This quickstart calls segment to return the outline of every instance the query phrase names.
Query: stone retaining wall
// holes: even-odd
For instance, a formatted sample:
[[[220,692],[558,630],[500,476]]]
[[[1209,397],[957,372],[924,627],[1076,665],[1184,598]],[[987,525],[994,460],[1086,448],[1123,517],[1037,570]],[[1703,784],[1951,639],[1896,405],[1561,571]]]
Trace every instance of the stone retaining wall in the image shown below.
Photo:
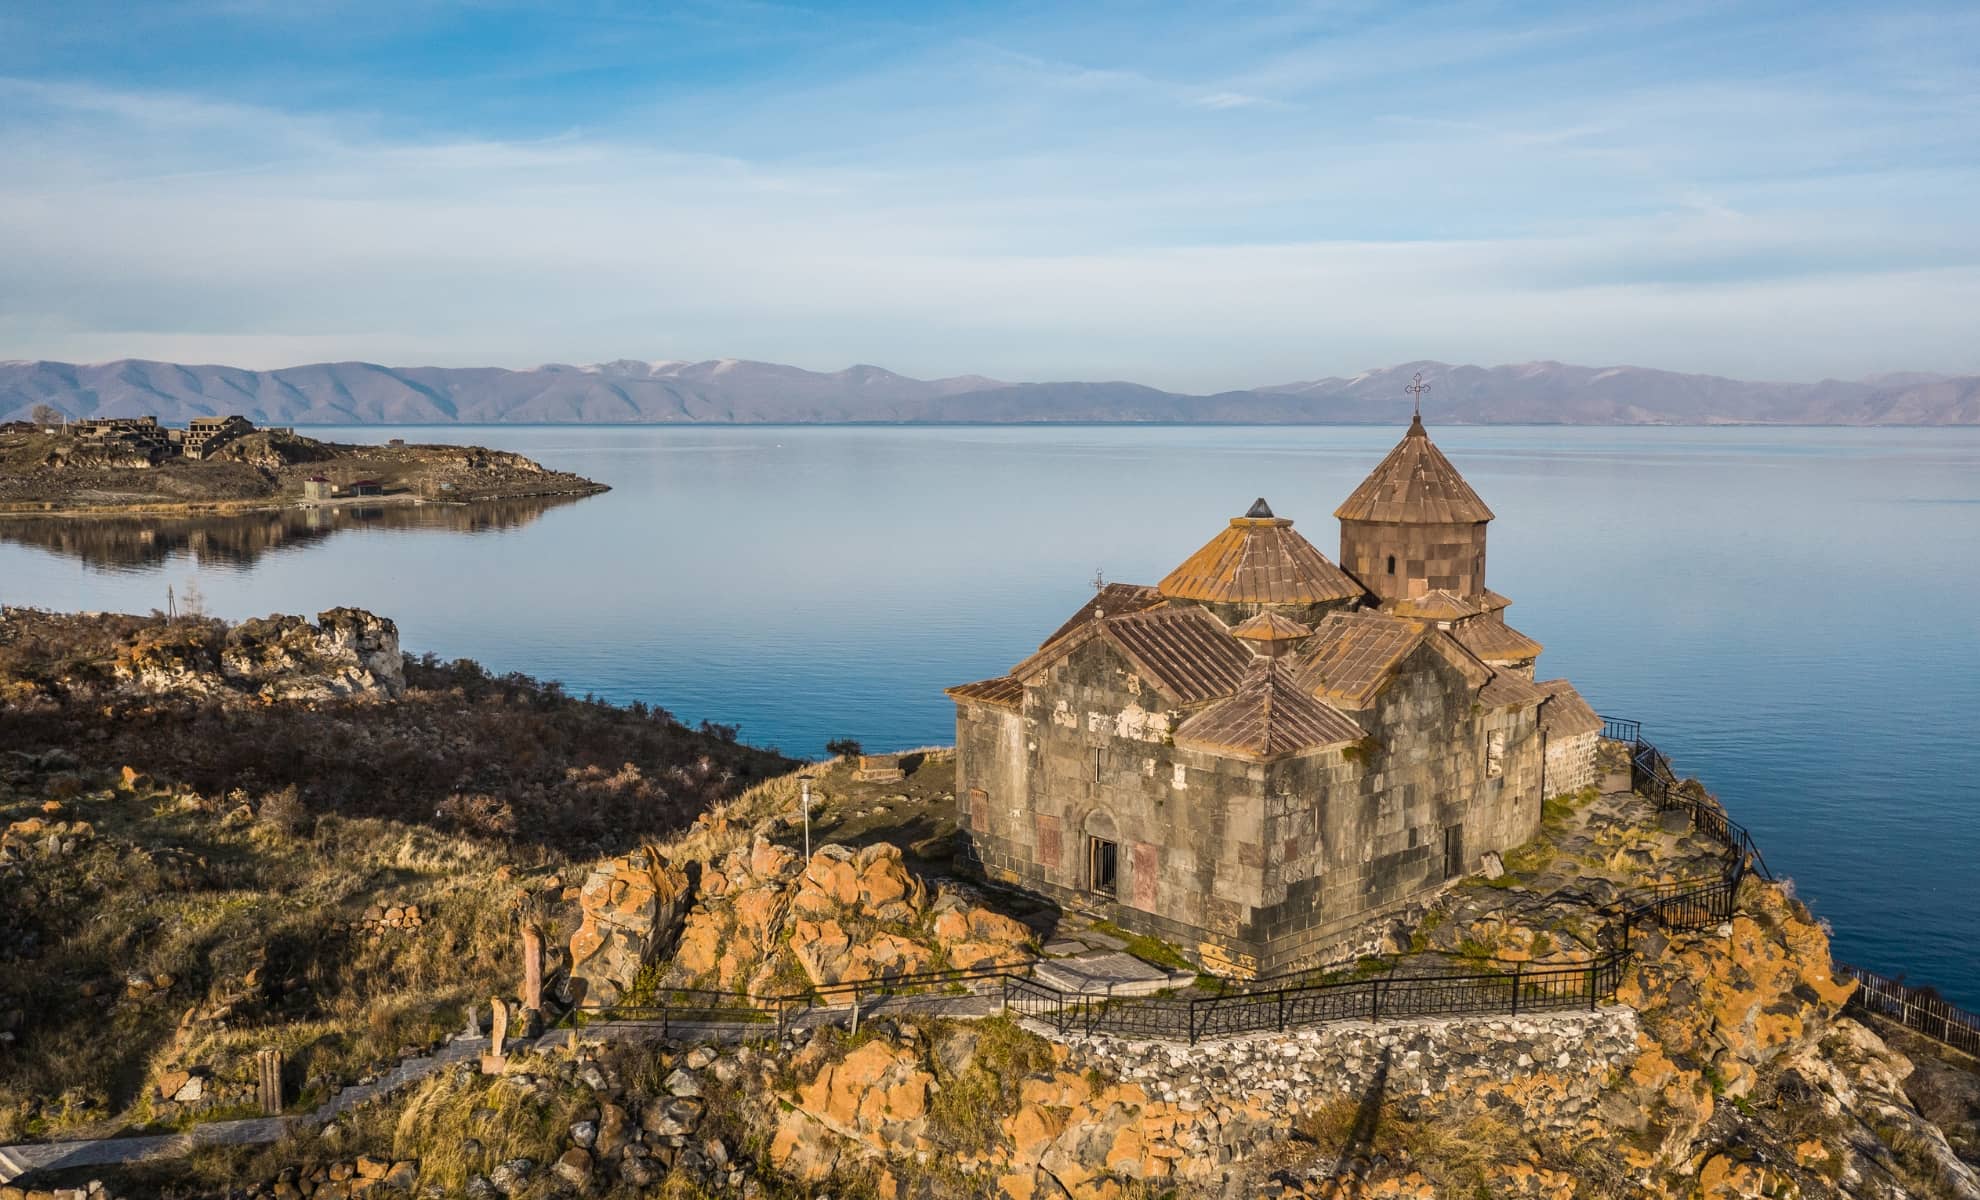
[[[1637,1012],[1611,1005],[1594,1011],[1519,1017],[1486,1017],[1370,1023],[1358,1021],[1188,1045],[1169,1041],[1134,1041],[1101,1035],[1060,1038],[1072,1048],[1074,1068],[1097,1067],[1166,1101],[1214,1104],[1226,1098],[1268,1093],[1290,1113],[1309,1111],[1340,1099],[1363,1100],[1378,1085],[1388,1099],[1408,1111],[1417,1100],[1471,1096],[1482,1108],[1518,1109],[1523,1118],[1566,1129],[1591,1112],[1607,1079],[1637,1055]]]

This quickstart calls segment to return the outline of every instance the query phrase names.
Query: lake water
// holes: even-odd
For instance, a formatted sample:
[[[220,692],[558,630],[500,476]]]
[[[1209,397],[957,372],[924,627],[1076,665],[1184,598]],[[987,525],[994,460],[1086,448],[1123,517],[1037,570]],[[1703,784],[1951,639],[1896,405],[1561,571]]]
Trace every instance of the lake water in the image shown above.
[[[1331,512],[1401,433],[1364,428],[708,428],[502,427],[311,429],[327,439],[471,442],[516,451],[612,485],[612,493],[567,504],[511,505],[487,515],[379,510],[314,525],[295,516],[161,526],[44,522],[1,530],[0,602],[72,609],[150,610],[195,586],[209,611],[232,618],[357,604],[397,619],[405,647],[563,680],[574,693],[660,704],[685,719],[740,723],[743,738],[809,756],[840,735],[877,749],[951,742],[953,714],[943,686],[1003,673],[1081,603],[1095,577],[1152,584],[1261,495],[1332,557],[1339,540]],[[1600,711],[1643,720],[1647,734],[1717,792],[1835,931],[1839,956],[1874,969],[1905,972],[1980,1010],[1980,956],[1971,933],[1980,894],[1980,430],[1445,428],[1431,433],[1498,515],[1490,539],[1488,580],[1515,602],[1508,619],[1547,646],[1539,674],[1572,678]]]

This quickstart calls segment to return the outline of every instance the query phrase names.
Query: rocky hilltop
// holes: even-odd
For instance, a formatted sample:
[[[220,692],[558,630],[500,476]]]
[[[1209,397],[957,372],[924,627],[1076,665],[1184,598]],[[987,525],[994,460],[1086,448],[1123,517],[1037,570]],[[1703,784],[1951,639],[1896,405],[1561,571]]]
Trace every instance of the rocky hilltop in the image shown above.
[[[0,1173],[29,1139],[172,1129],[260,1112],[271,1053],[290,1136],[122,1166],[58,1166],[0,1185],[0,1200],[97,1181],[98,1195],[338,1199],[351,1196],[1132,1200],[1257,1197],[1980,1198],[1980,1077],[1972,1060],[1867,1013],[1793,887],[1748,869],[1705,822],[1619,786],[1550,799],[1539,838],[1367,932],[1372,955],[1299,976],[1297,1005],[1410,985],[1447,990],[1452,1015],[1397,1019],[1364,1009],[1189,1042],[1154,1017],[1202,1001],[1245,1003],[1271,986],[1181,973],[1175,949],[955,872],[952,759],[944,750],[800,768],[642,711],[572,701],[546,686],[407,657],[393,676],[391,623],[349,610],[233,626],[152,618],[62,617],[9,610],[0,620],[0,995]],[[1583,979],[1587,1001],[1478,1013],[1463,997],[1517,979]],[[1709,921],[1649,919],[1643,899],[1690,894],[1703,878],[1736,887]],[[1113,979],[1070,1007],[1035,1003],[1076,969]],[[1690,812],[1721,811],[1695,780],[1682,782]]]
[[[205,458],[156,460],[113,442],[92,441],[63,430],[0,426],[0,514],[228,513],[300,506],[333,507],[340,502],[379,505],[439,502],[453,504],[591,495],[609,489],[572,473],[552,470],[519,454],[471,446],[390,444],[380,446],[331,443],[280,430],[260,430],[229,441]],[[374,485],[362,496],[326,501],[305,497],[305,483],[314,477],[348,486],[362,479]]]
[[[48,613],[41,610],[0,607],[0,636],[15,658],[14,677],[4,685],[13,700],[52,699],[71,703],[96,699],[141,696],[239,703],[363,696],[396,697],[405,690],[404,663],[394,622],[352,607],[327,610],[313,624],[300,617],[279,615],[234,624],[198,617],[167,621]],[[106,634],[115,638],[104,657],[63,663],[29,658],[37,647],[74,646],[105,642]]]

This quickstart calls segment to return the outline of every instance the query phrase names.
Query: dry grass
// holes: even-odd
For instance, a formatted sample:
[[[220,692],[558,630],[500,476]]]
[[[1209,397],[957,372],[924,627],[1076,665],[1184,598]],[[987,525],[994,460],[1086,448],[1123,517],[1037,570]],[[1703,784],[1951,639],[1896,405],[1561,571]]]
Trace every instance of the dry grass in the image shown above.
[[[286,1053],[291,1096],[318,1097],[411,1046],[425,1047],[462,1026],[466,1005],[514,988],[513,886],[493,878],[505,857],[493,848],[390,822],[324,816],[304,835],[264,822],[241,822],[181,798],[97,790],[68,801],[67,817],[91,821],[98,836],[70,858],[35,860],[0,881],[0,901],[23,915],[42,950],[35,960],[11,964],[0,990],[0,1007],[18,1007],[26,1035],[0,1072],[0,1136],[48,1132],[113,1116],[142,1122],[156,1117],[147,1081],[171,1066],[206,1066],[220,1082],[249,1082],[254,1049],[274,1045]],[[431,917],[423,927],[368,936],[341,928],[373,905],[416,903]],[[227,1019],[177,1028],[184,1013],[224,1006]],[[171,978],[168,989],[137,994],[123,984],[131,976]],[[28,805],[0,805],[0,817],[20,819]],[[105,994],[83,998],[85,985]]]

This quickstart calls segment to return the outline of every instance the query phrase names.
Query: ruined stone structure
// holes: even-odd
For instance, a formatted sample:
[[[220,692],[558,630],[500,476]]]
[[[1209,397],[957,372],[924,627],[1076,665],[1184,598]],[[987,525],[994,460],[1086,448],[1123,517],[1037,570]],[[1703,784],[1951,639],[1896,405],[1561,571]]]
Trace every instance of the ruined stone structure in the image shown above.
[[[254,431],[253,423],[238,415],[229,415],[224,417],[195,418],[190,421],[183,437],[183,454],[190,459],[201,459],[229,442]]]
[[[1123,926],[1167,939],[1221,974],[1267,973],[1325,958],[1359,922],[1407,903],[1537,833],[1549,766],[1543,707],[1586,708],[1563,680],[1540,688],[1530,681],[1541,646],[1504,622],[1508,600],[1484,586],[1487,509],[1416,420],[1403,440],[1341,507],[1343,570],[1260,500],[1153,588],[1110,583],[1008,675],[949,689],[958,706],[957,796],[970,853],[988,877],[1103,911]],[[1557,726],[1566,741],[1551,768],[1563,780],[1593,774],[1593,745],[1576,713]]]

